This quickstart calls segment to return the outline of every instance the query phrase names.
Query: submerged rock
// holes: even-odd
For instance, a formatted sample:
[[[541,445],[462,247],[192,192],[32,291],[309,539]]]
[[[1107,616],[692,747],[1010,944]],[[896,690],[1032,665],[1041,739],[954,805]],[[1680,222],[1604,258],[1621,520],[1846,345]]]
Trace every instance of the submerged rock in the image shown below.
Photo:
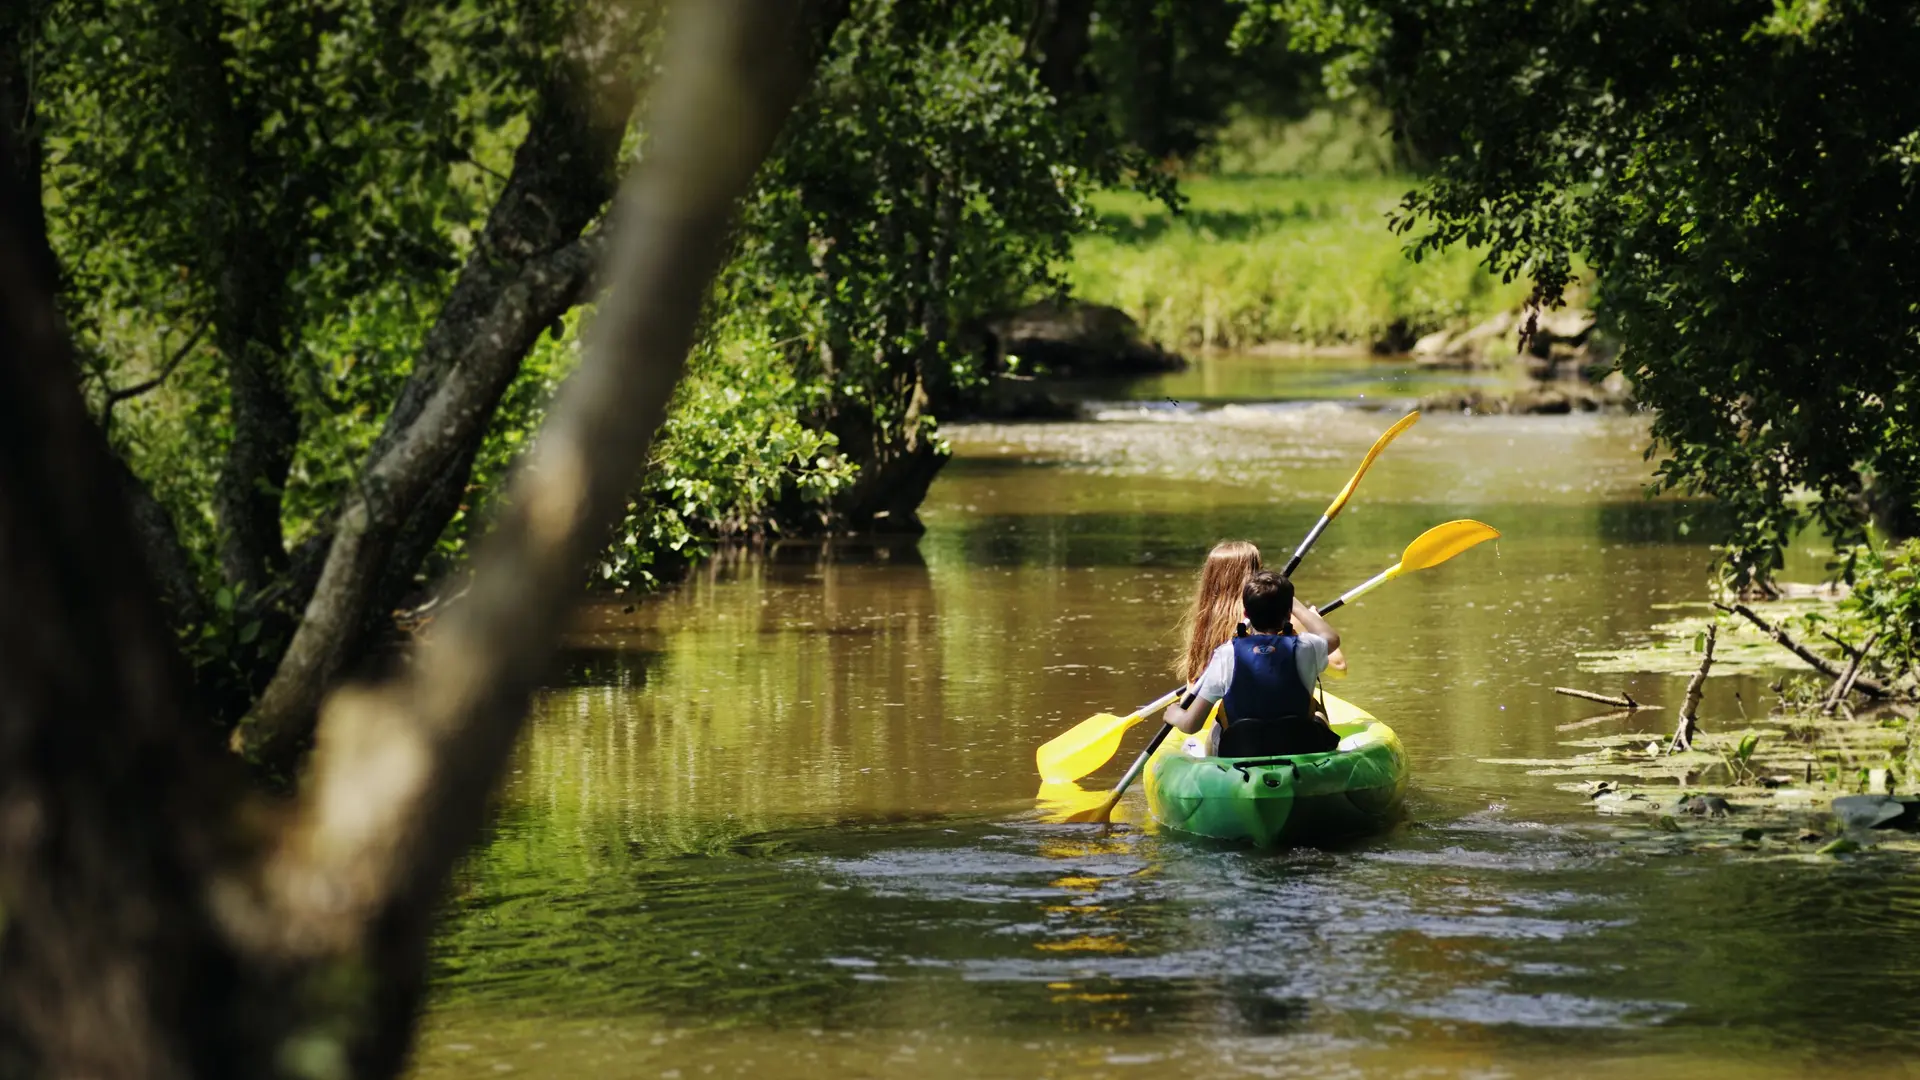
[[[1711,794],[1700,794],[1683,799],[1678,806],[1678,810],[1685,813],[1703,816],[1725,817],[1735,809],[1725,798]]]
[[[1920,831],[1920,798],[1885,795],[1849,795],[1835,798],[1832,809],[1837,819],[1847,828],[1882,829],[1898,829],[1906,831]]]
[[[1422,366],[1465,370],[1519,366],[1536,379],[1547,381],[1576,379],[1598,384],[1617,371],[1618,346],[1597,330],[1594,313],[1584,309],[1567,308],[1533,313],[1522,311],[1502,313],[1466,329],[1446,329],[1425,335],[1412,344],[1411,357]]]

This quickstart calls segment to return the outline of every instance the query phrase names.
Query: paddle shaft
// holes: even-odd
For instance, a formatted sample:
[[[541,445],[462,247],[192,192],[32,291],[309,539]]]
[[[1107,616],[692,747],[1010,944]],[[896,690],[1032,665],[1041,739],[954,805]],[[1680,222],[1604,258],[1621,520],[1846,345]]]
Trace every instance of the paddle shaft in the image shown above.
[[[1323,514],[1288,561],[1282,575],[1290,578],[1294,571],[1325,530],[1332,520],[1332,516]]]
[[[1350,601],[1368,592],[1396,576],[1400,572],[1402,564],[1396,563],[1394,567],[1375,576],[1364,583],[1345,593],[1333,601],[1317,610],[1323,616],[1336,610]]]
[[[1376,439],[1356,471],[1309,532],[1286,565],[1281,574],[1289,578],[1334,518],[1340,513],[1355,491],[1361,479],[1381,453],[1397,436],[1417,421],[1419,414],[1417,410],[1401,419]]]
[[[1135,711],[1131,716],[1147,717],[1171,704],[1180,694],[1180,688],[1176,687],[1159,698]]]
[[[1106,819],[1155,752],[1174,729],[1172,725],[1163,723],[1161,728],[1119,781],[1101,812],[1101,819]]]

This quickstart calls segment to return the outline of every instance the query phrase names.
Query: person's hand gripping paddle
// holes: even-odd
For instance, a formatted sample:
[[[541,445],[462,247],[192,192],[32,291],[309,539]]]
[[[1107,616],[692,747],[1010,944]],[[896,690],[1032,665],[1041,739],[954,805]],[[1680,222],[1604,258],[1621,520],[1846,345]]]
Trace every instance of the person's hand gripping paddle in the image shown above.
[[[1405,574],[1435,566],[1485,541],[1498,538],[1499,531],[1477,521],[1463,519],[1445,523],[1427,530],[1406,547],[1398,563],[1318,609],[1323,614],[1333,611],[1385,583]],[[1067,816],[1062,821],[1073,823],[1107,823],[1115,806],[1172,729],[1170,725],[1163,725],[1162,729],[1128,770],[1102,805]]]
[[[1181,690],[1177,688],[1123,717],[1104,712],[1091,717],[1036,749],[1036,765],[1045,783],[1074,781],[1095,771],[1112,758],[1127,730],[1173,702]],[[1358,483],[1388,444],[1419,419],[1417,410],[1399,420],[1376,440],[1353,475],[1321,516],[1287,564],[1285,574],[1290,575],[1356,491]]]

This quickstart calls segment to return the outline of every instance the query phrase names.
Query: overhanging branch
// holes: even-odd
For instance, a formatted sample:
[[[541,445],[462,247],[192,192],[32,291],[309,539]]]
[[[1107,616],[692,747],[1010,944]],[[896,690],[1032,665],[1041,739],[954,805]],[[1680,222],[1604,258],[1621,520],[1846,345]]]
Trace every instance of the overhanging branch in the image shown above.
[[[446,612],[404,676],[384,687],[352,687],[333,694],[324,705],[313,772],[292,830],[262,875],[269,916],[243,930],[294,956],[356,955],[398,938],[405,956],[371,955],[371,967],[395,963],[415,973],[436,900],[455,861],[476,835],[534,687],[576,597],[585,560],[620,512],[678,380],[710,282],[722,258],[733,212],[800,90],[807,67],[796,41],[802,5],[796,0],[704,0],[679,6],[665,72],[654,96],[648,154],[626,183],[615,217],[608,295],[590,329],[585,359],[561,391],[531,455],[514,474],[502,515],[475,555],[472,591]],[[377,1034],[355,1054],[356,1074],[390,1073],[406,1043]]]
[[[110,435],[114,408],[120,402],[139,397],[160,387],[200,342],[208,330],[208,324],[203,322],[153,377],[127,387],[108,390],[102,407],[101,428],[103,435]]]

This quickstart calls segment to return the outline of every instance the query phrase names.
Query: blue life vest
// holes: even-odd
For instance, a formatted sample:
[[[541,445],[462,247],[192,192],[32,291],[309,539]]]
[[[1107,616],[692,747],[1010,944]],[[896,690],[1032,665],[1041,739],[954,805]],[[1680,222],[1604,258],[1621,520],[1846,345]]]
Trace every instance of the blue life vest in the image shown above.
[[[1232,639],[1235,661],[1232,679],[1223,701],[1223,711],[1229,722],[1247,719],[1275,719],[1292,716],[1307,717],[1312,709],[1310,690],[1300,677],[1295,655],[1300,639],[1292,635],[1254,633]]]
[[[1295,635],[1249,634],[1232,639],[1235,660],[1233,676],[1222,703],[1224,721],[1219,752],[1222,757],[1273,756],[1322,752],[1336,748],[1340,738],[1314,717],[1310,687],[1300,676],[1295,655],[1300,641]]]

